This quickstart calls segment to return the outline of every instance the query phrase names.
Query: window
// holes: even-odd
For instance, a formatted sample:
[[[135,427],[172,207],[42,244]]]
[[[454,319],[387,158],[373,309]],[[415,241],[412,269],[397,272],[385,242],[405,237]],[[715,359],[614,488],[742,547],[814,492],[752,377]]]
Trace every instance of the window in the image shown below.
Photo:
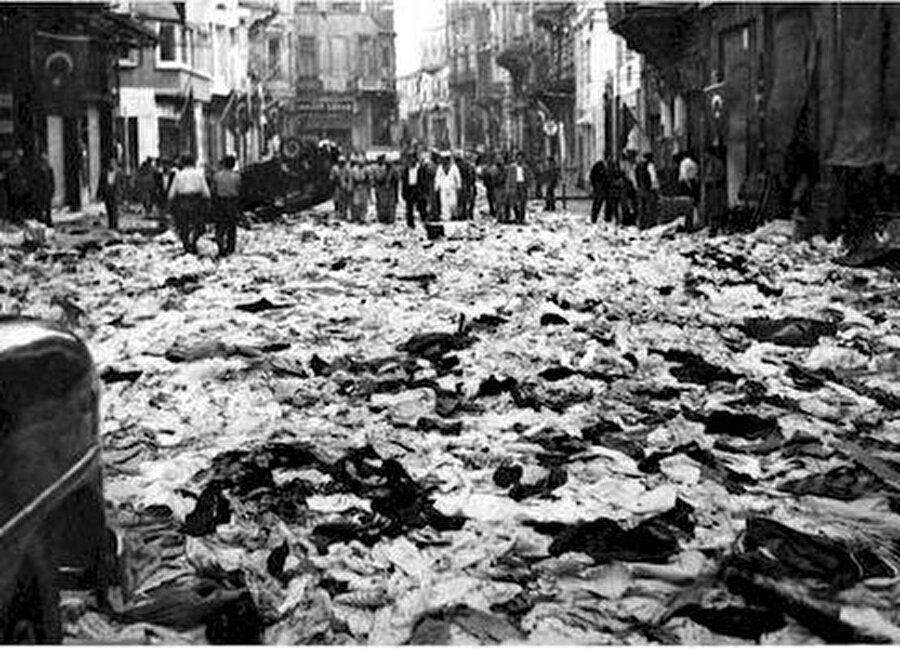
[[[376,62],[374,60],[373,42],[371,36],[361,35],[358,38],[358,48],[359,72],[363,77],[370,78],[376,76]]]
[[[267,56],[267,67],[270,77],[281,77],[281,35],[277,36],[273,36],[268,39]]]
[[[384,45],[382,49],[382,76],[388,77],[392,76],[391,73],[392,64],[391,49],[388,45]]]
[[[122,51],[119,60],[119,66],[123,68],[130,68],[137,67],[141,64],[142,58],[142,52],[140,48],[127,48]]]
[[[312,1],[298,0],[295,5],[295,11],[298,13],[308,13],[316,11],[316,3],[314,0]]]
[[[339,37],[335,37],[330,40],[331,60],[331,74],[335,76],[347,76],[348,70],[347,41],[343,38]]]
[[[189,40],[190,40],[189,34],[187,29],[181,28],[179,47],[180,55],[178,60],[182,62],[188,62],[190,59]]]
[[[305,79],[313,78],[318,76],[317,53],[317,41],[315,37],[311,36],[300,36],[298,39],[298,78]]]
[[[633,66],[629,65],[626,68],[626,85],[630,87],[632,82],[632,67]]]
[[[333,12],[338,13],[360,13],[360,2],[333,2],[331,7]]]
[[[175,26],[171,24],[161,24],[159,30],[159,57],[160,61],[172,62],[176,60],[176,41]]]

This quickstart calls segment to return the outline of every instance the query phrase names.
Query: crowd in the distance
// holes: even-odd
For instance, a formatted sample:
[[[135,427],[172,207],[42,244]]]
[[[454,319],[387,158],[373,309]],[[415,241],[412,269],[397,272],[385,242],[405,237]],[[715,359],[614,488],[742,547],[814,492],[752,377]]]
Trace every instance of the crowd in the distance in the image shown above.
[[[478,181],[483,185],[491,217],[501,222],[524,223],[526,201],[535,193],[536,179],[521,152],[501,154],[490,152],[478,154],[462,151],[440,151],[413,146],[407,149],[398,160],[390,161],[383,155],[370,162],[361,155],[339,156],[331,171],[334,193],[335,214],[340,218],[359,223],[364,221],[373,197],[376,217],[381,223],[393,223],[399,202],[402,197],[407,226],[414,228],[417,219],[423,222],[466,220],[473,218]],[[555,193],[559,178],[559,168],[551,157],[541,172],[547,210],[555,210]]]

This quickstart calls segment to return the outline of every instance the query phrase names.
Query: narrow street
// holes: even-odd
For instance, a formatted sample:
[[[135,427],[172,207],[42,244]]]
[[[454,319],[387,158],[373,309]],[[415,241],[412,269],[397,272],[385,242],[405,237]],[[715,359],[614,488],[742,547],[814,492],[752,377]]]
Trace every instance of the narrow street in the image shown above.
[[[793,244],[789,222],[769,223],[751,234],[712,238],[661,227],[644,232],[590,224],[584,214],[529,212],[526,226],[502,226],[481,217],[432,242],[404,225],[327,223],[329,205],[239,232],[237,255],[217,262],[208,235],[198,257],[183,254],[173,234],[124,233],[104,240],[91,228],[61,230],[42,247],[4,245],[0,259],[0,311],[62,320],[86,338],[101,373],[105,479],[111,517],[128,541],[130,597],[101,612],[88,594],[63,593],[63,617],[70,642],[347,644],[522,643],[708,644],[900,641],[896,569],[898,462],[900,301],[895,275],[885,269],[848,269],[833,263],[839,249],[821,239]]]

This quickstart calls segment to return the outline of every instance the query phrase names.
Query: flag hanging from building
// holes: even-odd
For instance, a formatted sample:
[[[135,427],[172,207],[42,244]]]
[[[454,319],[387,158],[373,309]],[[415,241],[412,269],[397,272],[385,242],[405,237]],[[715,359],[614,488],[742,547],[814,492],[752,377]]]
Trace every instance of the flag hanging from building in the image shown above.
[[[90,85],[90,76],[89,53],[90,40],[88,36],[55,34],[39,31],[35,31],[34,64],[38,95],[43,106],[48,112],[67,115],[79,112],[81,95]]]
[[[631,133],[638,123],[631,110],[627,105],[622,104],[622,129],[620,135],[620,140],[619,149],[623,150],[628,147]]]

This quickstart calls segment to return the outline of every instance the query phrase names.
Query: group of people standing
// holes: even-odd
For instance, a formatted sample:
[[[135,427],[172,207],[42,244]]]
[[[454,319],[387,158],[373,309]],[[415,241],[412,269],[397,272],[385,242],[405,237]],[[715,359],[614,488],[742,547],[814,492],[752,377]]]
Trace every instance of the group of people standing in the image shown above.
[[[591,222],[596,224],[602,210],[605,221],[619,225],[636,225],[643,230],[658,224],[660,196],[660,179],[652,153],[645,153],[639,157],[635,151],[626,151],[621,162],[599,160],[592,167],[589,177],[592,194]],[[699,165],[689,152],[680,152],[674,156],[674,166],[677,171],[676,195],[690,199],[691,209],[685,224],[689,231],[696,225],[702,195],[718,195],[718,189],[724,186],[724,166],[715,164],[716,160],[707,160],[705,176],[701,182]]]
[[[386,224],[394,222],[399,193],[399,176],[394,164],[383,155],[379,156],[374,162],[370,162],[360,155],[352,155],[349,160],[341,154],[331,169],[330,178],[334,188],[333,197],[336,216],[344,220],[348,219],[355,223],[364,223],[374,194],[376,216],[379,221]]]
[[[235,253],[237,226],[240,214],[240,175],[236,170],[236,158],[232,155],[225,156],[220,162],[218,170],[198,168],[192,155],[183,155],[176,163],[161,165],[153,159],[146,159],[136,173],[134,189],[145,215],[149,216],[157,210],[171,213],[176,232],[186,253],[197,254],[197,243],[205,232],[209,221],[213,221],[219,258]],[[110,229],[118,229],[119,211],[124,195],[125,179],[116,158],[112,157],[101,175],[98,196],[103,201]]]
[[[364,223],[374,194],[375,214],[379,222],[389,224],[395,222],[398,203],[401,196],[405,204],[407,225],[411,228],[415,227],[415,214],[425,221],[469,219],[474,212],[476,170],[467,156],[460,152],[453,156],[448,152],[437,154],[429,152],[419,153],[411,149],[396,162],[388,161],[383,154],[371,163],[359,154],[348,159],[341,155],[331,170],[331,178],[334,188],[335,211],[338,218],[347,219],[355,223]]]
[[[423,222],[465,220],[473,219],[479,179],[484,184],[490,215],[500,222],[524,223],[526,204],[536,181],[521,152],[514,154],[485,153],[480,156],[459,150],[453,152],[428,150],[413,147],[406,151],[396,163],[388,162],[383,155],[370,164],[361,156],[339,157],[331,171],[336,216],[358,223],[364,222],[374,193],[376,218],[383,223],[393,223],[400,197],[404,202],[406,223],[409,228],[415,228],[417,219]],[[559,175],[558,168],[550,157],[546,177],[547,210],[555,209],[555,190]]]

